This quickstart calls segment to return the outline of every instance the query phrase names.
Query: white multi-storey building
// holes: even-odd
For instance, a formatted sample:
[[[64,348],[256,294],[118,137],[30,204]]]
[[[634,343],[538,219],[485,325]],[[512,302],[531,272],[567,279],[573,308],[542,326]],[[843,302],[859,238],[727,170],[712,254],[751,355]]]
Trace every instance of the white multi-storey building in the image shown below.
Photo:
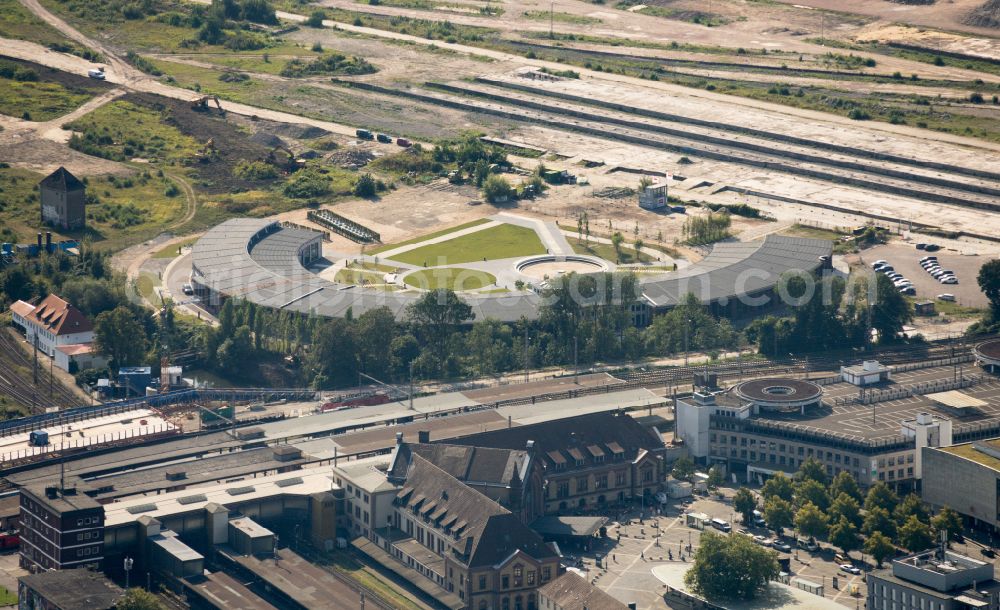
[[[58,349],[68,346],[78,346],[91,344],[94,339],[93,325],[85,315],[72,305],[55,295],[49,295],[36,306],[23,301],[18,301],[11,306],[13,322],[24,330],[28,342],[33,344],[37,341],[39,350],[54,358]]]

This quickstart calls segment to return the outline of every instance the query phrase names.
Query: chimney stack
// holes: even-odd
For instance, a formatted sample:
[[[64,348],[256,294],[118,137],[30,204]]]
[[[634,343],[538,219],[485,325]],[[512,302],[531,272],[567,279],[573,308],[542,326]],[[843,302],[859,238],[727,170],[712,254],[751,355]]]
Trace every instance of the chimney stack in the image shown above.
[[[46,236],[45,247],[47,252],[52,253],[52,235],[50,231],[46,231]]]
[[[403,442],[403,433],[401,432],[397,432],[396,435],[396,444],[397,446],[402,444]]]
[[[39,251],[43,250],[42,249],[43,244],[42,239],[42,233],[40,232],[38,233],[37,234],[37,246]]]

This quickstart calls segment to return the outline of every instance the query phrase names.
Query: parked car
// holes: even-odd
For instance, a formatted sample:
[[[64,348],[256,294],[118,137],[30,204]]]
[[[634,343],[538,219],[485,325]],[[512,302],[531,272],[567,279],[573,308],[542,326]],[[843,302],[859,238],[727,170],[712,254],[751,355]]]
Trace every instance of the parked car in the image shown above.
[[[184,294],[187,295],[192,295],[194,294],[194,290],[192,284],[188,283],[184,283],[182,289]]]
[[[918,243],[916,244],[915,245],[916,249],[921,250],[925,250],[927,244],[925,243]]]
[[[988,547],[985,547],[980,550],[981,554],[987,557],[993,558],[996,554],[993,549]]]
[[[941,280],[941,283],[943,284],[952,285],[957,284],[960,282],[956,278],[952,276]]]
[[[861,574],[861,570],[852,564],[846,563],[838,566],[841,570],[850,574],[855,575]]]
[[[929,244],[926,244],[924,250],[930,252],[934,252],[940,250],[941,246],[936,244],[931,243],[927,243]]]
[[[776,539],[772,541],[771,547],[776,550],[787,553],[791,552],[791,546],[785,542],[781,540]]]
[[[954,294],[948,293],[938,294],[936,298],[940,301],[955,302],[956,298]]]
[[[916,292],[913,286],[907,286],[905,287],[899,288],[899,292],[906,295],[911,296],[915,296]]]
[[[798,547],[806,550],[810,552],[814,552],[819,548],[814,538],[811,537],[807,538],[803,538],[799,537],[796,542]]]

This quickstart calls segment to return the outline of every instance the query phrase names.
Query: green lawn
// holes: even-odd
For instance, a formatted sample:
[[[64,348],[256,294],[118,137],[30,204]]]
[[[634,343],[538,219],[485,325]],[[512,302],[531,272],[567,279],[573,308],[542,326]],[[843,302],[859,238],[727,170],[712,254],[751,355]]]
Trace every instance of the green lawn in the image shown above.
[[[584,25],[589,24],[597,24],[602,22],[601,19],[587,16],[561,12],[554,12],[539,10],[525,11],[523,15],[529,19],[548,22],[550,19],[554,22],[578,24]]]
[[[804,237],[820,239],[825,239],[835,241],[845,234],[837,231],[798,224],[795,224],[790,227],[779,232],[779,234],[800,237]]]
[[[136,279],[136,286],[139,294],[155,306],[161,305],[161,301],[155,287],[159,284],[159,280],[154,276],[147,273],[143,273]]]
[[[159,250],[152,255],[152,258],[157,259],[171,259],[178,256],[178,249],[192,246],[198,239],[198,237],[193,237],[183,241],[180,243],[167,246]]]
[[[18,602],[18,598],[16,594],[9,591],[5,587],[0,587],[0,606],[16,605]]]
[[[406,284],[412,287],[429,290],[444,288],[456,291],[480,289],[495,284],[497,278],[491,274],[481,271],[463,268],[444,267],[424,270],[409,274],[405,279]]]
[[[588,244],[585,240],[567,236],[567,240],[577,254],[582,254],[594,256],[613,262],[621,264],[627,264],[639,262],[644,263],[655,262],[655,260],[645,253],[641,253],[637,261],[635,249],[627,245],[623,245],[621,249],[621,260],[618,260],[614,249],[611,244],[605,244],[592,241]]]
[[[73,91],[57,83],[43,82],[19,81],[0,77],[0,113],[10,116],[24,118],[34,121],[46,121],[64,115],[77,108],[94,96],[81,90]]]
[[[304,49],[297,49],[297,52],[268,54],[267,58],[260,54],[206,54],[178,55],[177,57],[218,65],[223,68],[246,72],[251,72],[279,75],[287,63],[293,59],[300,59],[306,63],[316,58],[317,54],[308,52]]]
[[[980,308],[964,306],[955,302],[944,301],[933,298],[929,300],[934,301],[936,313],[946,315],[944,316],[959,317],[978,317],[982,315],[985,310]],[[912,303],[925,300],[924,298],[906,297]],[[950,286],[946,285],[942,285],[940,294],[947,293]],[[922,316],[917,316],[918,319]]]
[[[367,249],[365,253],[371,255],[377,254],[381,252],[394,249],[398,247],[415,244],[461,230],[486,223],[491,222],[489,218],[483,218],[428,234],[400,242],[383,245],[373,249]]]
[[[65,37],[59,32],[34,15],[17,0],[0,0],[0,37],[31,41],[42,45],[64,49],[77,53],[82,53],[83,49]]]
[[[490,260],[544,254],[546,249],[534,230],[510,224],[503,224],[498,226],[458,237],[446,241],[417,248],[395,256],[391,260],[415,265],[430,266],[451,265],[482,260]]]
[[[88,143],[86,139],[80,144],[82,152],[116,160],[126,160],[133,157],[143,157],[151,162],[162,161],[177,165],[187,164],[201,149],[201,145],[193,138],[182,133],[179,129],[165,123],[160,112],[125,100],[118,100],[102,106],[68,125],[74,131],[93,134],[92,139],[101,140]]]
[[[87,194],[92,200],[87,207],[87,227],[84,231],[62,232],[53,229],[54,239],[91,239],[97,248],[117,249],[149,238],[162,231],[164,226],[180,216],[184,209],[184,196],[166,197],[164,192],[169,182],[152,174],[146,175],[138,173],[126,178],[89,176]],[[38,173],[17,168],[0,168],[0,208],[3,221],[0,226],[11,229],[21,240],[30,240],[38,230],[53,230],[41,226],[39,221],[35,186],[44,176]]]

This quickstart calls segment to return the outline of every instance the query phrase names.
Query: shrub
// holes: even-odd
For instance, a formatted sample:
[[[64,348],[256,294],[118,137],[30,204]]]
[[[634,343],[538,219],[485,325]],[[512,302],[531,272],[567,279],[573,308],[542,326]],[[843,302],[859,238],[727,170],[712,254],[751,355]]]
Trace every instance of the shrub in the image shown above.
[[[976,104],[980,104],[984,103],[984,98],[981,92],[974,92],[969,95],[969,102]]]
[[[484,180],[482,188],[483,197],[490,203],[495,203],[507,200],[511,195],[513,191],[509,182],[502,176],[495,174],[491,174]]]
[[[281,70],[281,76],[292,78],[316,75],[353,75],[370,74],[377,71],[376,67],[362,58],[356,57],[347,57],[341,54],[335,53],[317,58],[307,63],[297,59],[290,60]]]
[[[376,181],[370,173],[365,173],[356,180],[353,190],[355,196],[366,198],[371,198],[375,196],[377,191]]]
[[[848,117],[853,120],[870,120],[870,115],[862,109],[854,108],[849,112]]]
[[[259,35],[243,32],[238,32],[231,35],[225,36],[224,46],[228,49],[235,50],[257,50],[269,47],[269,44],[265,38]]]
[[[173,183],[169,183],[164,192],[165,197],[175,197],[180,194],[179,188]]]
[[[233,170],[233,175],[242,180],[253,181],[270,180],[278,177],[278,170],[272,165],[263,161],[248,161],[244,160],[237,163]]]
[[[308,199],[318,197],[329,194],[331,190],[330,182],[329,178],[315,170],[306,169],[296,173],[293,178],[288,181],[283,190],[285,195],[297,199]]]
[[[162,72],[149,60],[131,51],[129,51],[126,56],[127,61],[143,72],[155,76],[161,76]]]
[[[244,82],[251,80],[248,74],[234,71],[228,71],[218,76],[218,80],[222,82],[229,82],[233,83]]]
[[[325,12],[321,10],[317,10],[312,12],[308,18],[305,23],[308,27],[319,28],[323,28],[323,22],[326,18]]]

